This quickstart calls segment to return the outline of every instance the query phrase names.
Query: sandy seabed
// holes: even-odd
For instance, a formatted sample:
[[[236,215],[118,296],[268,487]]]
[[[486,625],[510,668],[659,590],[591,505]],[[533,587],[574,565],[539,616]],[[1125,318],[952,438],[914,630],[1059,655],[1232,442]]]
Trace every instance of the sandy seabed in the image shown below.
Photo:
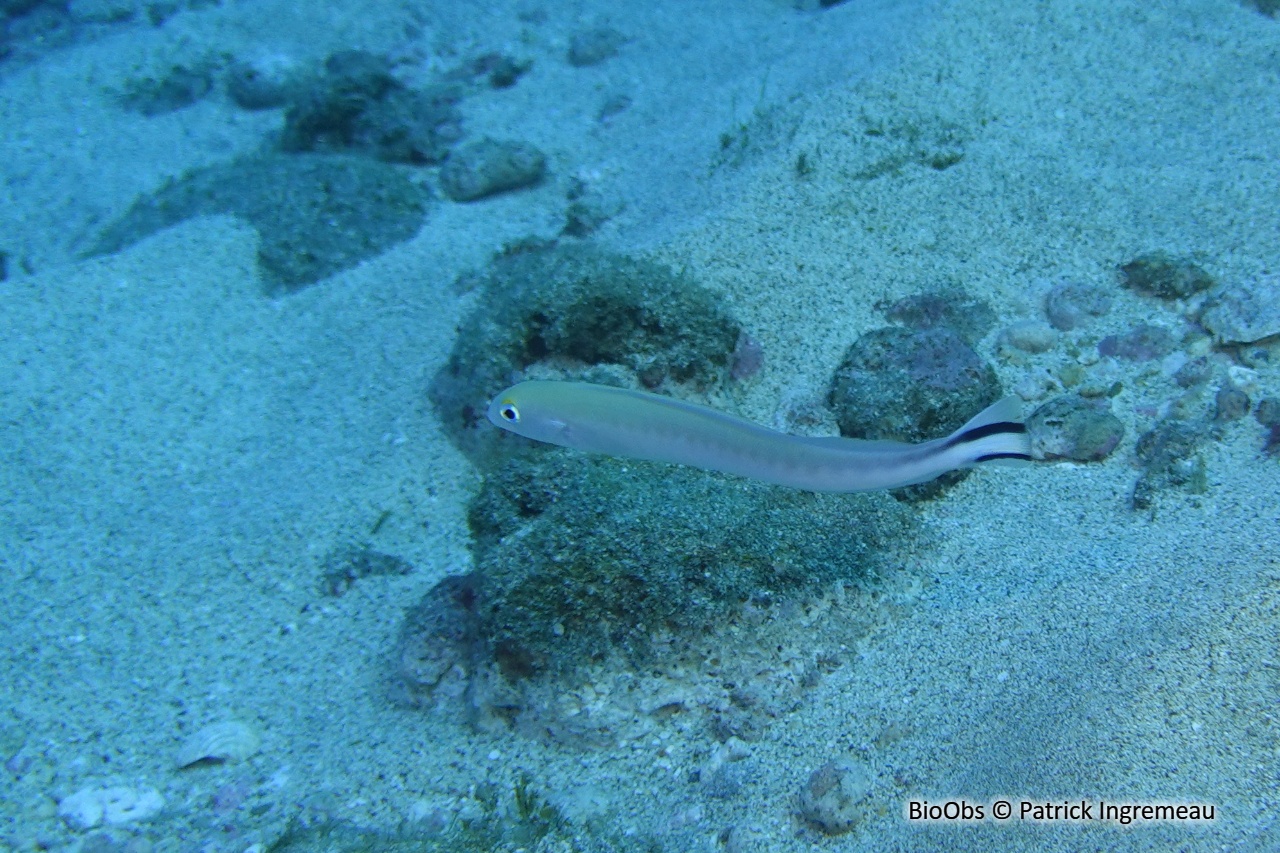
[[[1203,448],[1207,490],[1161,494],[1154,513],[1131,510],[1134,445],[1176,393],[1158,363],[1111,366],[1123,388],[1111,403],[1127,438],[1107,461],[982,472],[921,510],[929,536],[891,587],[895,616],[738,759],[740,784],[731,796],[711,796],[690,777],[719,746],[704,730],[661,724],[617,747],[583,751],[503,732],[487,733],[395,703],[390,655],[403,612],[443,576],[469,569],[465,507],[479,477],[443,437],[424,395],[473,299],[451,283],[511,239],[557,233],[570,179],[605,183],[629,202],[598,239],[687,269],[721,293],[766,349],[766,367],[732,402],[740,413],[769,423],[788,394],[818,396],[850,342],[881,323],[877,301],[956,284],[996,307],[1002,325],[1040,318],[1046,290],[1064,280],[1116,289],[1112,312],[1041,356],[1000,354],[994,333],[983,345],[1010,389],[1143,320],[1176,325],[1188,309],[1116,288],[1115,265],[1148,250],[1194,255],[1221,282],[1248,282],[1280,267],[1280,23],[1232,1],[846,4],[817,13],[762,0],[728,9],[710,1],[620,12],[577,2],[528,24],[527,3],[425,10],[408,3],[236,4],[182,13],[159,28],[125,28],[6,67],[0,75],[0,234],[10,273],[1,283],[0,500],[2,741],[0,844],[71,849],[86,836],[58,817],[58,802],[88,786],[155,789],[166,803],[154,820],[111,832],[153,839],[159,849],[244,849],[273,840],[264,826],[237,836],[232,791],[382,829],[456,810],[478,783],[506,783],[522,770],[575,821],[661,839],[671,849],[803,850],[1275,850],[1280,744],[1280,470],[1252,416],[1228,425]],[[226,52],[310,61],[340,47],[404,53],[426,70],[465,53],[508,47],[535,58],[527,81],[468,106],[469,129],[532,140],[549,152],[553,176],[542,187],[465,206],[440,202],[417,239],[288,297],[265,297],[255,265],[256,232],[226,216],[190,220],[110,257],[79,259],[95,229],[169,177],[255,149],[280,116],[240,112],[219,96],[150,120],[123,111],[110,93],[155,58]],[[796,820],[796,795],[815,768],[838,756],[871,768],[871,808],[851,833],[826,839]],[[1026,821],[1016,818],[1018,802],[1213,803],[1213,822]],[[375,544],[415,565],[414,573],[363,580],[341,599],[320,595],[317,578],[326,554],[365,533],[389,510]],[[262,742],[242,763],[178,770],[173,757],[191,732],[231,718],[254,728]],[[634,37],[616,59],[575,70],[560,59],[571,32],[603,21]],[[1012,801],[1016,817],[961,826],[907,821],[909,801],[991,803]],[[947,169],[909,160],[868,180],[884,150],[910,153],[918,142],[963,152]],[[1252,399],[1280,394],[1280,369],[1266,364],[1230,372]],[[615,88],[630,92],[634,110],[601,129],[594,111]],[[753,135],[740,163],[716,158],[722,133]]]

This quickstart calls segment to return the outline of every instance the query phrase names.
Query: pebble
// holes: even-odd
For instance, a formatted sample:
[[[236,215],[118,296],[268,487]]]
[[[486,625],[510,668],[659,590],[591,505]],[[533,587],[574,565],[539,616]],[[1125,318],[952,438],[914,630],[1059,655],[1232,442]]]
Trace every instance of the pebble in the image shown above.
[[[1219,422],[1238,420],[1248,414],[1251,407],[1251,401],[1247,393],[1232,384],[1228,383],[1220,387],[1215,396],[1215,404],[1214,419]]]
[[[1054,287],[1046,297],[1045,313],[1054,328],[1064,331],[1074,329],[1085,324],[1091,319],[1104,315],[1111,309],[1112,296],[1100,287],[1074,282],[1065,282]]]
[[[1119,266],[1124,285],[1149,295],[1169,300],[1184,298],[1208,289],[1215,284],[1213,277],[1191,259],[1187,257],[1174,256],[1161,250],[1141,255]]]
[[[205,726],[190,736],[176,754],[175,764],[180,769],[200,763],[221,763],[241,761],[256,753],[260,745],[260,737],[249,725],[234,721],[226,721]]]
[[[1146,323],[1142,323],[1127,332],[1117,335],[1108,335],[1098,343],[1098,352],[1102,355],[1132,361],[1150,361],[1163,358],[1173,352],[1177,344],[1174,334],[1167,328]]]
[[[1198,321],[1212,334],[1218,344],[1249,344],[1280,334],[1280,274],[1260,277],[1247,285],[1228,285],[1207,298]]]
[[[867,812],[867,805],[864,801],[872,786],[872,772],[866,764],[849,760],[828,762],[812,773],[800,791],[800,814],[809,823],[829,836],[849,832]]]
[[[146,821],[160,812],[165,803],[163,796],[153,788],[138,789],[122,786],[107,787],[86,787],[62,799],[59,804],[58,813],[71,829],[86,830],[103,824],[117,826]]]
[[[567,56],[569,63],[576,67],[584,67],[598,64],[616,55],[628,39],[624,34],[610,27],[600,27],[577,33],[572,37]]]
[[[1031,353],[1045,353],[1055,345],[1058,336],[1054,329],[1047,324],[1039,321],[1028,320],[1015,323],[1005,329],[1002,336],[1004,343],[1024,352]]]
[[[546,173],[546,156],[535,147],[527,143],[486,139],[453,150],[440,172],[441,189],[454,201],[470,201],[499,193],[531,186],[539,182]]]
[[[1102,460],[1118,446],[1124,434],[1124,425],[1111,411],[1108,403],[1101,400],[1087,400],[1075,395],[1058,396],[1036,409],[1027,419],[1027,428],[1031,438],[1034,457],[1044,459],[1068,459],[1081,462]]]
[[[262,110],[284,106],[294,94],[299,73],[294,62],[283,56],[271,56],[248,60],[239,60],[232,63],[224,72],[223,79],[227,94],[236,105],[247,110]]]

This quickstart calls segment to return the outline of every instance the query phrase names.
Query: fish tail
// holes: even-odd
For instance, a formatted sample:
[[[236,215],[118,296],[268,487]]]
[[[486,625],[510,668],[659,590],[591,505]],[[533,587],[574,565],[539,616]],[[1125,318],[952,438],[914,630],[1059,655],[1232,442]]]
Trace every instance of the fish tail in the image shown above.
[[[1020,401],[1015,397],[1008,396],[984,409],[945,440],[944,445],[948,448],[962,449],[970,460],[970,465],[988,462],[1030,462],[1033,458],[1030,438],[1022,418]]]

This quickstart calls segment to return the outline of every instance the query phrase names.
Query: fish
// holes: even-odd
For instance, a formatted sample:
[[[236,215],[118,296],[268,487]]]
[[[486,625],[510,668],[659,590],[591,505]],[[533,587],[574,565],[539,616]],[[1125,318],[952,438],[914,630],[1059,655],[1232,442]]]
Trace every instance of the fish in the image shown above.
[[[515,384],[490,400],[487,417],[495,426],[526,438],[586,452],[639,460],[679,464],[813,492],[848,492],[890,489],[929,481],[949,471],[996,462],[1018,463],[1032,460],[1030,441],[1016,397],[1006,397],[992,404],[948,436],[914,444],[895,441],[799,436],[777,431],[712,408],[656,394],[582,382],[531,380]]]

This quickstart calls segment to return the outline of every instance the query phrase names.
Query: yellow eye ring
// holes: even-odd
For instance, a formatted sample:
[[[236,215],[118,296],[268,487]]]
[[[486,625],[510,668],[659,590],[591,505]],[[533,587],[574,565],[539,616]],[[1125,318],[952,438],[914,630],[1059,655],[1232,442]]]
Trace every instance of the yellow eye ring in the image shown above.
[[[503,420],[514,424],[519,423],[520,418],[518,410],[515,405],[509,402],[503,402],[498,409],[498,413]]]

